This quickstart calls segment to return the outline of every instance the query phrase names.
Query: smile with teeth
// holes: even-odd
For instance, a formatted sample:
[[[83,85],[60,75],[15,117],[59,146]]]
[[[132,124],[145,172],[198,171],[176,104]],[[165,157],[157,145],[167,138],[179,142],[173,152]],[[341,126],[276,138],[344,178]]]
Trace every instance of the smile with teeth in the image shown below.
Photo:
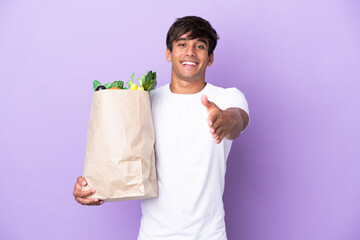
[[[181,63],[184,65],[198,66],[197,65],[197,63],[193,62],[185,61]]]

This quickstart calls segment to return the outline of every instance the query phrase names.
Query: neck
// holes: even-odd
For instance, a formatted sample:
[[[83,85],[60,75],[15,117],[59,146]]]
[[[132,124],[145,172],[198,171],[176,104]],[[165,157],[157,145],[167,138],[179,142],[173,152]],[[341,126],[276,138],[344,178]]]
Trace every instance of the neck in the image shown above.
[[[195,80],[186,80],[182,79],[177,76],[172,72],[170,87],[171,92],[177,94],[194,94],[200,92],[206,86],[205,77],[205,76],[199,78]]]
[[[206,86],[206,82],[202,81],[195,82],[181,81],[174,81],[172,80],[170,84],[170,89],[172,93],[181,94],[194,94],[200,92]]]

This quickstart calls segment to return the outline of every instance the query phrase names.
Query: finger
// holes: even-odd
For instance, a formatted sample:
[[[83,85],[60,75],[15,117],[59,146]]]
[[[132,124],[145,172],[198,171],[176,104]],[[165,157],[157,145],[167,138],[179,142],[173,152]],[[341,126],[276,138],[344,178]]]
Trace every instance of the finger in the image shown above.
[[[223,115],[223,111],[219,108],[217,107],[213,109],[209,114],[208,119],[208,123],[210,126],[214,126],[215,125],[215,128],[217,128],[224,120]],[[217,123],[219,125],[216,125],[216,121],[220,121]]]
[[[215,129],[212,127],[210,127],[209,130],[210,134],[213,134],[211,135],[215,134]]]
[[[215,130],[215,133],[214,133],[217,137],[221,135],[224,130],[224,127],[220,126]]]
[[[74,192],[77,191],[81,191],[82,189],[82,187],[77,181],[74,187]]]
[[[217,105],[213,103],[214,102],[209,101],[206,95],[204,93],[201,97],[201,101],[202,103],[207,109],[209,111],[214,107]]]
[[[212,126],[210,129],[210,134],[211,134],[213,138],[217,138],[218,137],[218,133],[216,131]]]
[[[208,117],[208,125],[211,127],[213,127],[213,125],[216,121],[218,117],[218,114],[214,113],[212,114],[210,113]]]
[[[97,198],[86,198],[76,197],[75,200],[79,203],[83,205],[97,205],[101,204],[101,200],[100,200]]]
[[[75,183],[75,184],[73,192],[73,194],[76,198],[77,192],[78,192],[82,190],[82,188],[78,181]]]
[[[74,187],[73,195],[76,196],[78,192],[82,192],[82,187],[79,182],[76,182],[75,186]]]
[[[74,194],[75,197],[83,197],[81,198],[87,197],[95,193],[96,192],[95,189],[89,189],[91,190],[83,191],[75,191]]]
[[[103,204],[105,202],[96,202],[98,203],[93,203],[87,205],[89,206],[98,206]]]
[[[222,127],[220,127],[212,134],[213,138],[215,138],[216,139],[220,137],[220,136],[223,132],[223,131]]]
[[[94,199],[87,199],[79,197],[75,197],[75,200],[79,203],[83,205],[88,205],[92,203],[94,203]]]
[[[213,127],[215,130],[220,126],[222,126],[220,125],[224,122],[223,121],[221,117],[217,117],[213,123]]]
[[[224,137],[224,132],[222,132],[216,140],[215,139],[216,144],[220,144],[222,141]]]
[[[82,186],[86,186],[87,184],[87,183],[84,177],[80,176],[77,178],[77,182]]]
[[[99,199],[96,203],[95,201],[89,204],[86,205],[92,206],[96,206],[101,205],[105,202],[104,201]]]
[[[209,130],[211,134],[212,134],[214,138],[217,138],[220,134],[222,132],[226,129],[224,128],[226,127],[217,125],[213,124],[215,125],[209,128],[211,129]]]

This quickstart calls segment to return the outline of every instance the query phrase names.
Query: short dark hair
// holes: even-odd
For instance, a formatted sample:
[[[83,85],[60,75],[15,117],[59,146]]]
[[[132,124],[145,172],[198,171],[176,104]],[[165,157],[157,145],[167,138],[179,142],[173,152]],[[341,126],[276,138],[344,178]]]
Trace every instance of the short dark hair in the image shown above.
[[[191,32],[188,39],[202,38],[207,39],[209,43],[208,56],[212,54],[217,44],[217,41],[219,38],[218,34],[208,21],[200,17],[194,16],[185,16],[176,20],[170,28],[167,34],[166,41],[167,48],[172,52],[173,46],[173,41],[177,40],[179,37],[188,32]]]

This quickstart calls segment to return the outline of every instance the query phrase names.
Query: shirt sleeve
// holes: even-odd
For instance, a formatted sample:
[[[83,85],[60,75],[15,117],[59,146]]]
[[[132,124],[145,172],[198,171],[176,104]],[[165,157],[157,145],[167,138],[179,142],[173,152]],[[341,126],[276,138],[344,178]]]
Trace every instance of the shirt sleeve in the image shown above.
[[[250,118],[248,104],[244,94],[239,90],[236,88],[229,88],[224,90],[223,95],[220,100],[219,103],[219,105],[220,109],[224,110],[231,107],[237,107],[243,109],[248,115]]]
[[[235,107],[240,108],[246,112],[248,115],[249,119],[249,123],[250,121],[249,109],[247,101],[244,94],[239,90],[236,88],[229,88],[225,89],[221,98],[219,102],[219,108],[223,110],[224,110],[231,107]]]

